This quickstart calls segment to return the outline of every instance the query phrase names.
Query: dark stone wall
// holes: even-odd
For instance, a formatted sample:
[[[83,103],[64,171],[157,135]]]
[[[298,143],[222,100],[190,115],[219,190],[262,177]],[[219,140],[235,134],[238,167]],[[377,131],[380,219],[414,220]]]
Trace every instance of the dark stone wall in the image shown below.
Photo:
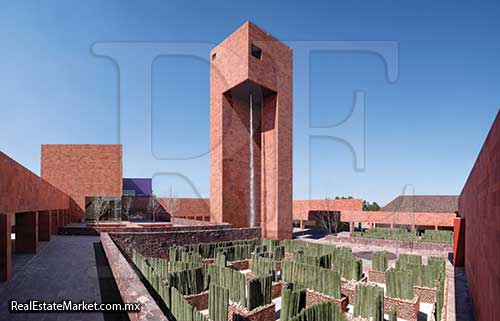
[[[153,257],[168,257],[168,251],[171,246],[180,245],[202,243],[225,241],[247,239],[257,238],[261,237],[261,228],[228,228],[226,229],[200,230],[174,231],[169,232],[129,233],[109,233],[110,237],[121,249],[127,256],[131,257],[133,248],[144,256]]]

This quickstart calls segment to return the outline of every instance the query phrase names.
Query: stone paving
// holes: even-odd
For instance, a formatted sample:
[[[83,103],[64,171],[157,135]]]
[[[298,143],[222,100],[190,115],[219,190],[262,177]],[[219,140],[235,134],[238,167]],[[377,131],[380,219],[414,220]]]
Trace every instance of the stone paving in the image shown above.
[[[0,284],[0,320],[38,320],[49,321],[72,320],[76,321],[127,320],[126,314],[80,313],[23,313],[9,314],[9,308],[10,300],[21,302],[28,300],[37,300],[51,302],[65,300],[96,302],[120,302],[120,298],[117,292],[98,237],[90,236],[52,236],[51,242],[39,242],[39,251],[37,255],[13,255],[13,278],[7,282]]]

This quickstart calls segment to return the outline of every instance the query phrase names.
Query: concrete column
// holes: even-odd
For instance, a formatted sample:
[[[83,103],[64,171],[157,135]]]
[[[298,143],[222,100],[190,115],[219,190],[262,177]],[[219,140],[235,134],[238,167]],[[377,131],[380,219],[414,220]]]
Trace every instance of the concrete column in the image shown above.
[[[434,228],[436,230],[438,230],[438,225],[435,225]]]
[[[454,219],[454,244],[453,261],[453,265],[457,267],[463,267],[465,262],[465,219],[459,217]]]
[[[16,252],[21,253],[27,253],[36,254],[38,246],[38,212],[25,212],[21,213],[16,213],[16,240],[15,242]]]
[[[51,229],[51,215],[50,211],[39,211],[38,214],[38,240],[41,241],[50,241]]]
[[[6,214],[0,213],[0,282],[6,281],[10,279],[12,274],[12,264],[11,259],[12,255],[11,236],[11,214]]]
[[[57,220],[57,210],[53,210],[49,212],[51,213],[51,229],[52,235],[57,235],[58,231]]]
[[[354,231],[354,222],[350,222],[349,225],[350,223],[350,233],[353,233]]]
[[[390,226],[391,229],[394,228],[394,223],[391,223]]]

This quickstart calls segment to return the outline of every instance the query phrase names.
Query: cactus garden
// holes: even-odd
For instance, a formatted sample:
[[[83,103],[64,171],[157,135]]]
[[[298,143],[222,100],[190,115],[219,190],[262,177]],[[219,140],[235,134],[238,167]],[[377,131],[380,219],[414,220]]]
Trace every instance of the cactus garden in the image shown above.
[[[300,321],[395,320],[413,320],[404,309],[404,303],[414,306],[421,301],[420,294],[432,291],[432,301],[435,320],[441,320],[445,307],[445,259],[436,257],[429,257],[426,264],[422,264],[422,259],[419,255],[400,254],[393,266],[389,265],[388,252],[374,252],[372,258],[372,270],[385,276],[383,284],[370,282],[363,274],[363,261],[354,255],[351,248],[316,243],[288,240],[281,242],[271,239],[254,239],[226,242],[184,245],[170,247],[167,258],[145,257],[133,250],[132,261],[148,287],[159,299],[165,314],[174,321],[241,321],[264,320]]]

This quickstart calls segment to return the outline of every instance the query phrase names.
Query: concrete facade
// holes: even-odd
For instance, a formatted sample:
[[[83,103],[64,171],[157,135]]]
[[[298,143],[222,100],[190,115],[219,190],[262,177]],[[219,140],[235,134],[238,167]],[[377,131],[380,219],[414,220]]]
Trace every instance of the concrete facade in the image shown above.
[[[292,229],[292,49],[248,21],[211,51],[210,80],[210,174],[211,192],[210,202],[211,220],[217,222],[228,222],[237,227],[250,227],[250,142],[250,93],[253,101],[253,134],[252,141],[254,153],[255,226],[261,226],[264,237],[290,238]]]
[[[85,211],[85,196],[111,196],[122,197],[122,145],[42,145],[41,150],[41,177],[69,195],[74,201],[70,209],[70,217],[71,221],[77,221],[82,217]]]
[[[492,321],[497,320],[500,313],[500,306],[498,302],[500,295],[500,158],[500,111],[497,116],[468,178],[459,198],[459,214],[465,224],[465,229],[461,229],[465,234],[465,253],[458,253],[465,256],[464,262],[473,302],[476,321]]]

